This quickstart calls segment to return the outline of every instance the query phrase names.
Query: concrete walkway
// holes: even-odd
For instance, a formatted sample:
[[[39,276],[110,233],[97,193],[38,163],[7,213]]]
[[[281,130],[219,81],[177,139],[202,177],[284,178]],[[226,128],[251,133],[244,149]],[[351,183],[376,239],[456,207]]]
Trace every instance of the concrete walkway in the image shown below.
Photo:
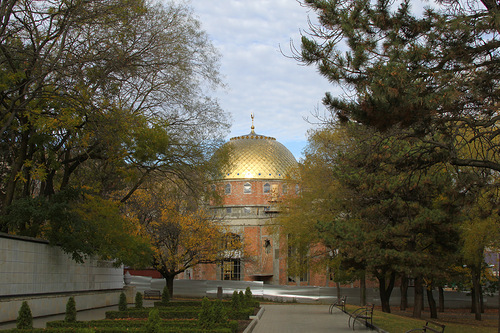
[[[336,307],[331,315],[328,312],[329,305],[286,304],[265,304],[261,306],[266,310],[254,328],[252,333],[295,333],[312,332],[316,333],[329,332],[343,333],[352,332],[353,328],[348,326],[348,316]],[[364,330],[368,330],[365,326],[356,324],[355,331]]]

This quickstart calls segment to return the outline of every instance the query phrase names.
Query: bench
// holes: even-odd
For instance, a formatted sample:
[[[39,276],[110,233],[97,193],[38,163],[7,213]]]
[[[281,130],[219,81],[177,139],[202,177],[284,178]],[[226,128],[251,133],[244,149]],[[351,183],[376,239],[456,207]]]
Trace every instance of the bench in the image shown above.
[[[346,296],[342,296],[341,298],[336,300],[336,302],[332,303],[329,307],[329,313],[332,314],[335,307],[339,308],[341,311],[346,312],[345,310],[346,300],[347,297]]]
[[[421,328],[418,328],[407,331],[406,333],[413,332],[426,332],[439,333],[443,333],[445,328],[445,325],[441,324],[431,321],[427,321],[425,325]]]
[[[373,327],[373,320],[372,322],[373,316],[374,304],[368,304],[365,306],[357,309],[351,313],[349,313],[348,325],[351,326],[351,318],[352,320],[352,325],[353,331],[355,328],[355,322],[358,321],[364,321],[365,326],[369,327]]]
[[[161,294],[159,290],[145,290],[144,293],[144,299],[147,300],[161,300]]]

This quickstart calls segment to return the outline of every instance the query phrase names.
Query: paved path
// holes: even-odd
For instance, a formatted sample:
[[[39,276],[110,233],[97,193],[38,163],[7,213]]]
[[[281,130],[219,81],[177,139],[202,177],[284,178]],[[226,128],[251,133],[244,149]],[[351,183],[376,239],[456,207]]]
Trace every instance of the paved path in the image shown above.
[[[329,305],[279,304],[263,304],[265,311],[252,333],[302,333],[306,332],[315,333],[330,332],[342,333],[352,332],[352,326],[348,328],[348,316],[337,308],[331,315],[328,312]],[[366,327],[356,324],[355,331],[363,330],[367,330]]]

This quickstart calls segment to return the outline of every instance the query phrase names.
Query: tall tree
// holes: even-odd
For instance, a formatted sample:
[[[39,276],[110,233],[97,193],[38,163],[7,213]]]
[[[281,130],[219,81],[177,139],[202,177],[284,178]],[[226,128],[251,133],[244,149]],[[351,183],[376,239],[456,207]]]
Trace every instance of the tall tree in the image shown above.
[[[206,90],[219,84],[217,54],[187,6],[171,3],[165,5],[138,0],[90,1],[86,0],[52,1],[5,1],[0,7],[2,18],[0,30],[0,115],[2,153],[0,157],[2,184],[1,208],[4,212],[15,199],[31,196],[49,196],[69,186],[81,186],[92,172],[92,185],[104,195],[117,190],[117,180],[126,180],[119,185],[128,188],[121,200],[125,201],[153,171],[160,170],[164,175],[175,174],[198,161],[207,160],[227,128],[226,117],[215,102],[206,96]]]
[[[427,161],[432,163],[445,160],[455,165],[481,167],[500,171],[497,123],[498,119],[499,83],[499,26],[497,20],[499,4],[491,1],[443,1],[433,8],[426,8],[421,12],[412,9],[410,0],[406,0],[396,6],[393,1],[381,0],[373,2],[366,0],[305,0],[305,4],[316,10],[320,22],[318,26],[311,26],[310,34],[302,37],[302,49],[296,52],[297,59],[309,65],[317,65],[321,74],[334,83],[345,87],[354,94],[344,97],[335,97],[327,93],[323,101],[336,117],[342,120],[352,119],[383,130],[395,125],[413,127],[415,136],[421,138],[426,150],[439,150],[440,154]],[[437,140],[428,138],[425,134],[438,132],[444,134]],[[468,147],[473,154],[465,158],[458,153]],[[463,137],[456,133],[474,133],[473,137]]]
[[[167,184],[157,184],[146,190],[137,190],[128,204],[129,212],[137,217],[142,227],[144,237],[149,240],[154,253],[149,261],[152,267],[159,271],[166,280],[166,285],[173,296],[173,283],[175,276],[201,263],[214,263],[241,250],[241,243],[230,237],[222,224],[211,216],[200,206],[196,205],[197,200],[183,200],[187,196],[172,191],[173,187]]]
[[[223,135],[228,128],[227,117],[215,101],[206,96],[209,90],[220,85],[218,69],[218,54],[187,5],[172,3],[165,4],[140,0],[73,0],[25,1],[3,1],[0,6],[0,160],[0,210],[3,215],[0,225],[1,232],[24,233],[28,228],[36,237],[47,235],[42,232],[53,222],[38,215],[36,220],[27,215],[24,226],[9,218],[27,210],[10,207],[26,206],[22,201],[52,202],[51,197],[63,193],[54,200],[68,200],[67,205],[73,205],[65,191],[82,190],[100,198],[115,209],[116,202],[124,202],[150,177],[191,181],[200,169],[207,170],[211,154],[222,142]],[[93,250],[85,245],[86,238],[76,239],[81,233],[68,234],[67,241],[82,247],[69,251],[80,254],[96,254]],[[72,209],[84,223],[92,223],[99,216]],[[88,200],[89,207],[95,203],[87,196],[80,196],[78,202]]]
[[[476,193],[471,194],[473,202],[469,205],[464,213],[467,214],[467,219],[462,225],[462,255],[465,265],[470,272],[472,289],[472,310],[474,311],[476,320],[481,320],[481,313],[483,308],[482,299],[482,289],[481,280],[486,269],[485,256],[485,252],[487,248],[500,248],[500,227],[498,215],[498,188],[494,187],[490,183],[490,188],[484,187],[473,189]]]
[[[325,241],[335,244],[352,268],[362,267],[379,281],[383,311],[390,312],[389,300],[396,276],[400,274],[429,279],[439,276],[439,272],[452,261],[457,250],[458,229],[454,222],[457,207],[451,180],[447,170],[436,167],[432,170],[422,171],[407,169],[406,163],[408,151],[412,145],[412,141],[398,139],[394,132],[380,133],[358,124],[342,126],[341,132],[345,135],[343,143],[332,144],[325,140],[325,144],[333,149],[329,154],[334,160],[331,176],[335,178],[339,185],[341,202],[336,213],[319,222],[319,226]],[[320,142],[316,136],[316,145]]]

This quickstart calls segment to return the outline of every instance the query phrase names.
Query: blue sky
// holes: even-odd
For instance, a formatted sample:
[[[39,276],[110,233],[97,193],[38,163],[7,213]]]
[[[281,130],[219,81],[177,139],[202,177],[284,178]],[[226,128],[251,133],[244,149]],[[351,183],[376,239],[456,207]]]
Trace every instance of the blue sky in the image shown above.
[[[315,127],[303,119],[311,116],[317,110],[324,110],[321,101],[326,91],[333,91],[334,87],[319,75],[315,67],[304,67],[294,60],[286,57],[280,51],[280,47],[286,54],[290,54],[289,44],[291,40],[300,46],[300,31],[308,29],[308,18],[315,20],[315,14],[294,0],[226,0],[222,1],[208,0],[191,0],[190,3],[194,10],[194,14],[199,20],[215,46],[221,54],[221,74],[227,88],[216,93],[222,108],[232,116],[231,137],[249,133],[251,125],[250,113],[255,115],[255,131],[260,134],[274,137],[283,144],[299,159],[306,144],[308,130]]]

